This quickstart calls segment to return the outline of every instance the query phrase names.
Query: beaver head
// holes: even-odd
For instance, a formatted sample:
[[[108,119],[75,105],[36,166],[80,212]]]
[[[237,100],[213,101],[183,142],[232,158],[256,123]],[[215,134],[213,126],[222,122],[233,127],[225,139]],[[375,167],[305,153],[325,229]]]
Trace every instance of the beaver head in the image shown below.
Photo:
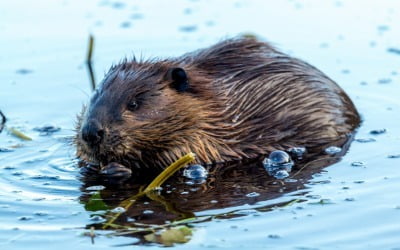
[[[82,160],[103,166],[111,162],[115,162],[131,168],[150,167],[165,167],[178,158],[190,151],[196,152],[202,162],[209,162],[220,159],[215,138],[212,132],[214,117],[218,116],[213,110],[218,109],[215,92],[208,89],[207,77],[187,69],[181,68],[166,61],[154,63],[148,62],[134,62],[124,62],[111,68],[101,84],[92,97],[89,105],[85,107],[78,118],[76,142],[77,148],[77,156]]]

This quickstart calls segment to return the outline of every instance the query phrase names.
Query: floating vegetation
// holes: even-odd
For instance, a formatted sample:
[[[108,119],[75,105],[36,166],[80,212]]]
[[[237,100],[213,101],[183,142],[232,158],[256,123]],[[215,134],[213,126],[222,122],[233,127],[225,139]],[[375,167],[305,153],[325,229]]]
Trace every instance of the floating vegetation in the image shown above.
[[[95,211],[104,210],[108,210],[109,208],[105,203],[102,198],[99,192],[95,192],[90,198],[88,202],[85,203],[85,207],[84,205],[86,211]]]
[[[32,138],[26,135],[20,131],[15,128],[11,127],[12,128],[7,128],[7,129],[10,133],[12,135],[22,140],[29,141],[33,140],[32,139]]]
[[[144,236],[144,239],[150,242],[152,242],[162,244],[165,246],[173,246],[175,242],[176,243],[185,243],[189,241],[191,236],[192,236],[192,229],[186,226],[177,226],[179,227],[174,227],[165,229],[160,232],[151,233]]]
[[[118,206],[125,209],[125,211],[129,209],[135,202],[137,200],[142,196],[147,195],[150,199],[157,200],[163,203],[162,199],[156,196],[153,191],[157,189],[169,178],[177,171],[191,162],[194,161],[195,157],[194,153],[188,153],[173,163],[157,176],[143,191],[139,191],[139,193],[121,202]],[[121,212],[117,213],[113,216],[103,225],[103,229],[111,227],[120,227],[114,224],[115,220],[123,213]]]

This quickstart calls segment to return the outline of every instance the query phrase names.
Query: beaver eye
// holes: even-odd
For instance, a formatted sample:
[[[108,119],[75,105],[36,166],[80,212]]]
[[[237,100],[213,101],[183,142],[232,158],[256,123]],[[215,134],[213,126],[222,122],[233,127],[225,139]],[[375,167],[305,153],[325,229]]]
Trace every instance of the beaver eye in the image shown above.
[[[130,101],[127,106],[127,109],[131,111],[134,111],[138,109],[139,105],[137,101],[135,100],[131,101]]]

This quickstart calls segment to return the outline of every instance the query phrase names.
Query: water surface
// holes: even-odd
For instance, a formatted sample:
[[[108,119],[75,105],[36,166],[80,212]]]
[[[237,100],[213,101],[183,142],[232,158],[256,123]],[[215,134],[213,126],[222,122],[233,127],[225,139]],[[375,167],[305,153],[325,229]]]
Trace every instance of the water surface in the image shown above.
[[[85,188],[102,183],[85,181],[79,173],[71,143],[76,115],[91,94],[89,81],[84,61],[89,33],[95,36],[94,66],[98,82],[111,64],[119,61],[126,56],[160,57],[177,56],[185,52],[210,45],[223,38],[243,32],[255,33],[289,54],[299,57],[318,67],[341,85],[354,101],[364,120],[349,151],[342,160],[322,170],[318,168],[301,173],[291,182],[273,182],[259,171],[257,165],[242,172],[226,170],[220,173],[219,181],[208,184],[208,190],[199,185],[188,185],[181,177],[164,188],[166,204],[146,198],[140,200],[120,222],[131,223],[130,219],[154,225],[195,215],[201,219],[188,224],[193,230],[191,241],[176,246],[183,249],[209,248],[352,249],[400,249],[400,243],[400,119],[400,67],[399,43],[400,31],[400,4],[395,1],[263,1],[77,1],[65,0],[51,1],[42,0],[34,3],[27,1],[1,1],[0,6],[0,108],[8,119],[7,126],[17,128],[32,137],[33,141],[23,141],[5,132],[0,134],[0,146],[12,152],[0,152],[0,249],[69,249],[106,248],[144,243],[142,235],[108,236],[114,230],[97,230],[94,242],[86,234],[91,226],[97,227],[102,220],[101,213],[87,204],[95,191]],[[138,184],[118,188],[107,187],[100,192],[108,209],[116,208],[122,200],[135,194]],[[48,124],[59,127],[60,131],[45,136],[33,129]],[[160,244],[147,244],[145,248],[161,248]],[[385,129],[385,133],[375,134],[370,131]],[[167,211],[165,204],[173,205],[171,211]]]

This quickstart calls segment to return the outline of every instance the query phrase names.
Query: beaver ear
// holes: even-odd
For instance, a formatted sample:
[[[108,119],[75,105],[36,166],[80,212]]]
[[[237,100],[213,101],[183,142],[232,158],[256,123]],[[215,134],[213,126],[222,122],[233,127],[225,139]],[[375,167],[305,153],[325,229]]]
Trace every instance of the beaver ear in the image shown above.
[[[175,89],[179,92],[183,92],[187,90],[189,88],[189,84],[187,75],[184,69],[180,68],[173,68],[169,70],[168,75],[169,80],[172,81],[170,85],[171,87]]]

